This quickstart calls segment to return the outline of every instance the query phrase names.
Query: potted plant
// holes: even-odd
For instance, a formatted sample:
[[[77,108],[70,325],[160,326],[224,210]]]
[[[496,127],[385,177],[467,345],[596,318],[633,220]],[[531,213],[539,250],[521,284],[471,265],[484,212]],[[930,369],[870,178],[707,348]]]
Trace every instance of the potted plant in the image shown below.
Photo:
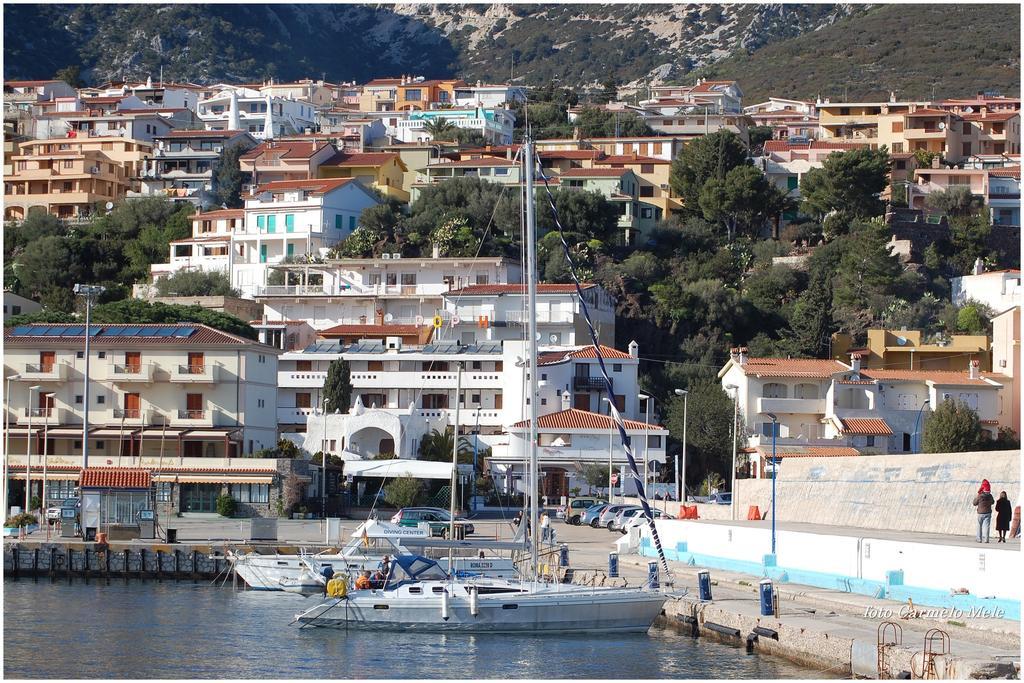
[[[7,519],[4,524],[4,535],[13,535],[18,533],[21,528],[25,529],[28,534],[38,529],[38,518],[34,515],[27,513],[22,513],[14,516]]]

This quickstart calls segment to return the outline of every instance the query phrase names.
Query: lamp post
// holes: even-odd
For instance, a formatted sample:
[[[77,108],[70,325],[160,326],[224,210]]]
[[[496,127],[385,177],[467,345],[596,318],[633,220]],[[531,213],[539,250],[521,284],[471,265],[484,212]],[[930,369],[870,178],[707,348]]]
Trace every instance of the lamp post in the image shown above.
[[[330,401],[329,397],[323,396],[323,434],[321,454],[322,455],[321,468],[321,519],[326,519],[326,474],[327,452],[327,446],[328,442],[327,437],[327,407]]]
[[[33,394],[42,388],[38,385],[33,385],[28,388],[29,401],[28,402],[28,424],[26,440],[26,474],[25,497],[25,503],[24,512],[29,514],[30,510],[31,457],[32,435],[32,421],[34,408],[32,408],[33,400]]]
[[[609,438],[608,463],[609,467],[608,480],[608,500],[609,506],[612,502],[613,492],[612,470],[613,472],[613,442],[614,426],[611,417],[611,402],[608,397],[604,397],[602,400],[609,403]]]
[[[774,556],[776,552],[776,483],[778,467],[778,460],[776,454],[776,442],[778,427],[777,416],[772,413],[763,413],[772,420],[772,499],[771,522],[771,554]]]
[[[649,475],[648,471],[649,465],[649,440],[647,437],[646,428],[645,426],[644,461],[644,471],[643,484],[645,491],[645,495],[649,483],[648,481]],[[653,397],[646,394],[640,393],[637,398],[646,400],[645,409],[645,420],[646,424],[650,424],[651,418],[651,405],[653,401]]]
[[[682,460],[681,467],[678,457],[676,463],[676,499],[682,505],[685,501],[685,485],[687,442],[687,408],[688,390],[680,389],[675,389],[674,392],[677,396],[682,396],[684,401]]]
[[[480,409],[479,406],[475,411],[474,441],[473,464],[473,473],[471,483],[471,509],[475,501],[476,491],[476,475],[478,464],[478,445],[479,431]]]
[[[88,467],[88,441],[90,398],[89,390],[90,386],[90,335],[91,308],[96,299],[105,291],[105,287],[98,285],[90,285],[76,284],[73,291],[76,295],[84,297],[86,302],[85,341],[84,355],[85,357],[83,402],[84,400],[83,417],[82,460],[82,472]]]
[[[737,385],[729,384],[725,388],[733,391],[734,409],[734,416],[732,426],[732,458],[731,473],[730,496],[730,518],[735,521],[735,479],[737,454],[738,428],[738,405],[739,389]]]
[[[915,442],[914,447],[914,453],[919,453],[920,449],[921,435],[920,437],[919,427],[921,420],[923,411],[930,403],[930,399],[926,399],[921,406],[919,410],[915,421],[914,438]]]

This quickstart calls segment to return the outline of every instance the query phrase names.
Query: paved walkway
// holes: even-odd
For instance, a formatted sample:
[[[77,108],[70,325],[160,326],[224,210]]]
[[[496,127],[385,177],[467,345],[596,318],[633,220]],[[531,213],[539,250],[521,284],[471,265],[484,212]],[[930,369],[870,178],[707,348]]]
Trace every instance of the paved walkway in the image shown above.
[[[868,529],[857,527],[839,526],[792,522],[781,522],[776,525],[777,530],[813,533],[818,534],[869,538],[941,545],[972,546],[977,544],[976,539],[971,536],[879,529]],[[718,520],[702,519],[697,521],[708,524],[749,526],[754,527],[771,528],[771,520]],[[998,536],[993,530],[990,546],[994,549],[1004,549],[1021,550],[1021,538],[1010,539],[1004,544],[995,543]]]

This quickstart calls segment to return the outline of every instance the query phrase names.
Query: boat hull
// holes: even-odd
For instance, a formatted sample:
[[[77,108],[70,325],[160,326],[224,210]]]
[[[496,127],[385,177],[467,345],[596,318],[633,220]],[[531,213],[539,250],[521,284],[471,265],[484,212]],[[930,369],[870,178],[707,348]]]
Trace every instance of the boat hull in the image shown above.
[[[462,597],[449,597],[446,620],[443,615],[441,598],[432,596],[415,600],[384,600],[357,592],[346,599],[330,600],[297,617],[297,621],[305,626],[365,630],[407,630],[431,632],[549,633],[554,632],[646,632],[662,610],[667,596],[652,592],[621,590],[615,594],[597,591],[573,594],[545,593],[480,596],[477,615],[472,614],[470,600]]]

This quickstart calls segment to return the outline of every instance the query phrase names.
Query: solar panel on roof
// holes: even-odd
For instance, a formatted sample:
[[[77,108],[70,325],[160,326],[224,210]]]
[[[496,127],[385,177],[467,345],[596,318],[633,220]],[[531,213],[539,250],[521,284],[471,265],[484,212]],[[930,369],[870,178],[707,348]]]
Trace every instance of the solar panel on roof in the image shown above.
[[[122,327],[121,336],[134,336],[140,333],[142,328],[134,326],[127,327],[123,328]]]
[[[85,330],[84,326],[72,326],[64,329],[62,336],[81,336]]]
[[[157,330],[157,336],[162,337],[169,337],[174,335],[176,331],[176,328],[168,327],[164,327]]]
[[[44,334],[46,336],[61,336],[66,328],[62,327],[49,327]]]
[[[173,336],[180,337],[189,337],[195,332],[197,328],[193,327],[184,327],[180,328],[176,328]]]
[[[111,337],[116,336],[122,336],[122,328],[112,327],[108,327],[103,330],[103,336]]]
[[[26,336],[31,334],[33,328],[29,326],[19,326],[14,328],[11,332],[12,336]]]
[[[146,327],[142,329],[139,336],[148,337],[153,337],[158,335],[159,328]]]
[[[103,328],[96,326],[90,326],[88,333],[89,336],[95,336],[100,334]]]

